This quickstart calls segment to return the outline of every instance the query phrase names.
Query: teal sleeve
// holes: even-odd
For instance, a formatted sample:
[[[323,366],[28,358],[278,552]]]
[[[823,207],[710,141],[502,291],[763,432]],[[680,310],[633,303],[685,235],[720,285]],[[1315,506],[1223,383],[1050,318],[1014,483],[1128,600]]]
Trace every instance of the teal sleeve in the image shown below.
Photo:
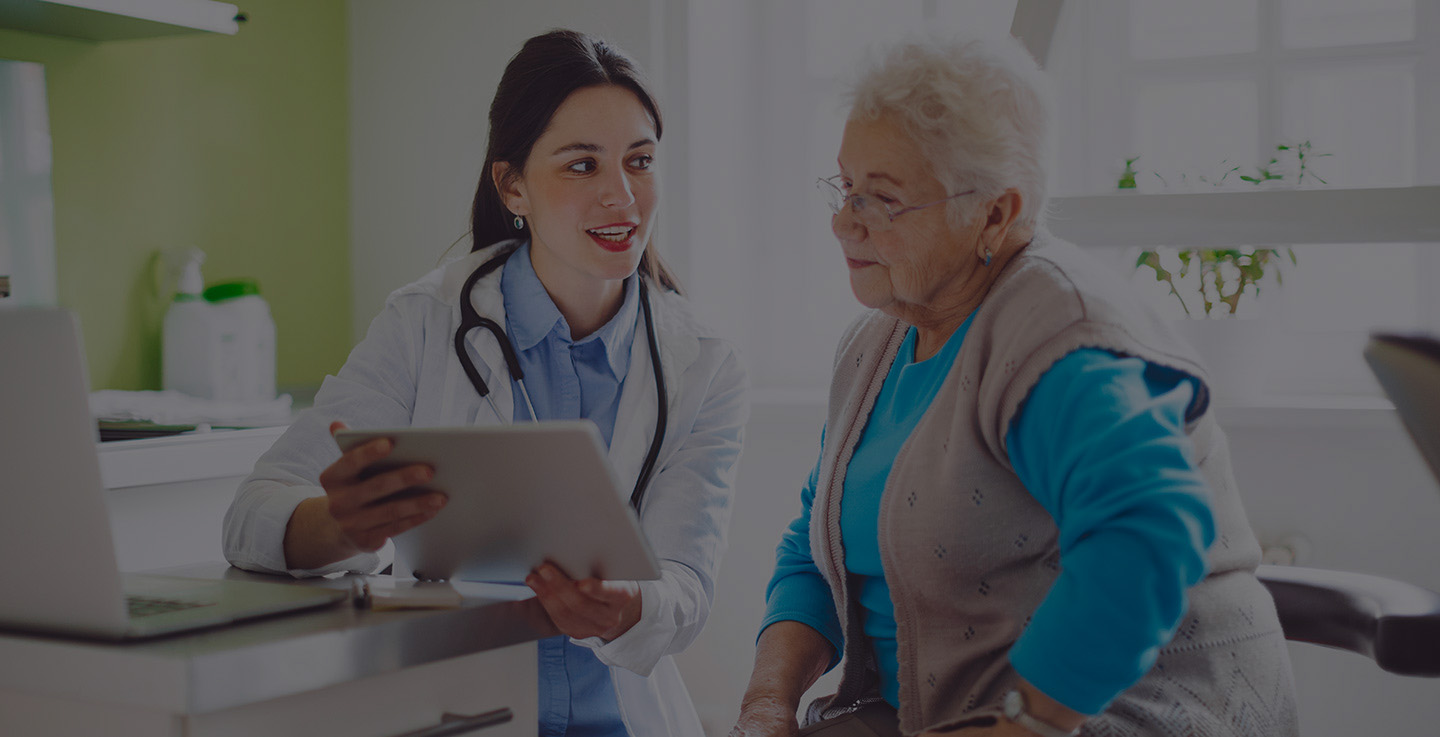
[[[801,513],[787,528],[777,549],[775,570],[766,590],[766,614],[759,631],[779,621],[797,621],[814,629],[826,638],[834,648],[829,669],[837,664],[843,652],[843,632],[829,586],[816,566],[811,552],[810,539],[811,510],[818,481],[820,461],[818,459],[801,494]]]
[[[1171,369],[1089,348],[1069,353],[1040,378],[1006,434],[1010,463],[1023,484],[1054,519],[1059,531],[1061,573],[1009,655],[1015,671],[1042,692],[1079,713],[1096,714],[1149,671],[1161,649],[1171,638],[1187,606],[1186,590],[1207,575],[1206,551],[1215,536],[1207,485],[1193,462],[1193,448],[1184,430],[1184,415],[1196,391],[1195,378]]]

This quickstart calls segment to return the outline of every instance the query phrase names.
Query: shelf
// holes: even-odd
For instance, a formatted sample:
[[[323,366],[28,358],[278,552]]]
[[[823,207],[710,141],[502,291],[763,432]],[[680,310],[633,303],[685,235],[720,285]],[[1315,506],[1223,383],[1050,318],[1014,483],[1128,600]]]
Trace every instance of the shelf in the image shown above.
[[[238,10],[235,5],[211,0],[0,0],[0,27],[36,33],[98,41],[138,39],[199,32],[210,32],[232,35],[238,32]]]
[[[1162,245],[1208,247],[1326,243],[1440,243],[1440,185],[1392,188],[1275,190],[1173,194],[1144,194],[1129,192],[1102,195],[1053,198],[1047,227],[1057,236],[1083,246],[1153,246]]]

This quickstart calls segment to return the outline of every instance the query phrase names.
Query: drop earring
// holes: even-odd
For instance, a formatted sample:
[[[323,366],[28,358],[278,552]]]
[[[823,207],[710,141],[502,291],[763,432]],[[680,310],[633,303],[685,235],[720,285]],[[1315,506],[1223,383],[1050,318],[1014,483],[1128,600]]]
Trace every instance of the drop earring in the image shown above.
[[[525,225],[523,217],[516,215],[512,221],[516,230],[523,230]]]
[[[988,247],[984,251],[983,264],[986,268],[990,265],[992,260],[992,253]]]

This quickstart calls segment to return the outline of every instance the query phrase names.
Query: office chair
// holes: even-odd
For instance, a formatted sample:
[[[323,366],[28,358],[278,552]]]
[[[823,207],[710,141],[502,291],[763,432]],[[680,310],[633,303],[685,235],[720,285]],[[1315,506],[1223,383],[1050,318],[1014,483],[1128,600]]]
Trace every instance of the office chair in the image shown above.
[[[1256,574],[1273,596],[1286,639],[1351,651],[1368,657],[1384,670],[1406,676],[1440,677],[1440,594],[1411,584],[1372,575],[1292,566],[1260,565]]]

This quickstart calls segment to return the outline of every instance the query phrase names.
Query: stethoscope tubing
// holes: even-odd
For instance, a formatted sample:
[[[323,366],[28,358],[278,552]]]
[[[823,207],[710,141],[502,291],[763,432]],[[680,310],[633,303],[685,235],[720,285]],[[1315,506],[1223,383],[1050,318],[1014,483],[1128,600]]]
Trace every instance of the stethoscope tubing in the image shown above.
[[[473,328],[487,329],[498,342],[505,360],[507,370],[518,386],[532,422],[538,418],[524,381],[524,375],[516,353],[503,328],[493,320],[479,315],[469,298],[478,280],[503,265],[518,247],[512,247],[481,264],[468,277],[461,290],[461,323],[454,336],[454,347],[465,374],[477,392],[489,405],[502,422],[510,422],[499,410],[492,397],[490,388],[480,375],[467,350],[466,337]],[[646,326],[647,338],[658,399],[656,431],[631,496],[631,505],[638,516],[650,477],[653,473],[668,425],[668,398],[648,291],[644,278],[637,273],[639,297]]]

